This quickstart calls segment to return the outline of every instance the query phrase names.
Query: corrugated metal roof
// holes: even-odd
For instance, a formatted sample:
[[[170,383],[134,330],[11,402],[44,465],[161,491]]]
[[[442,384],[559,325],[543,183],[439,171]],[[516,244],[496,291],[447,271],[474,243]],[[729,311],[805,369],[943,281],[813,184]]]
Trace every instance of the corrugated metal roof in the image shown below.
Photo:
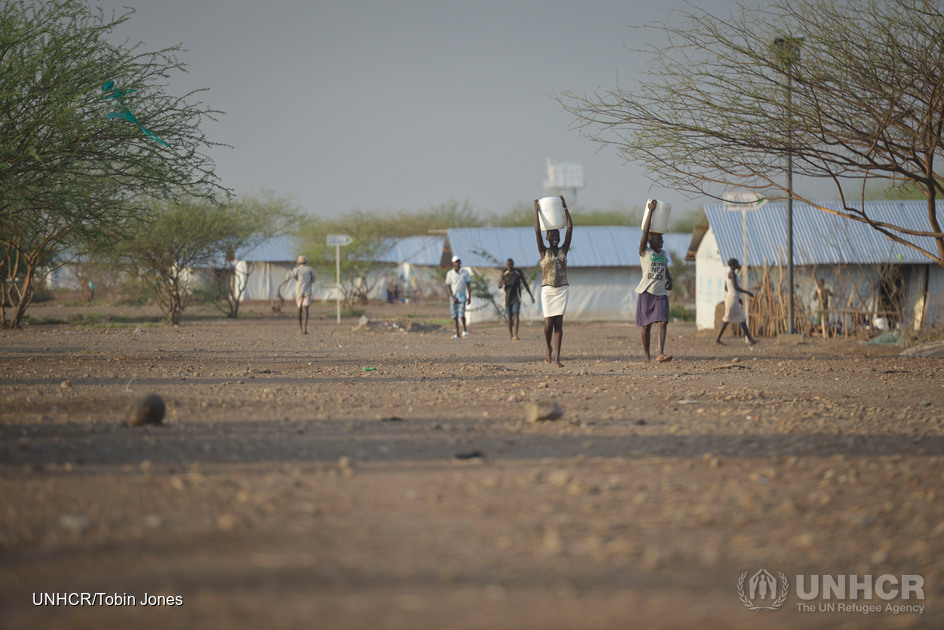
[[[250,261],[282,262],[287,261],[294,261],[300,253],[299,244],[295,236],[284,235],[271,238],[264,241],[248,252],[240,257],[240,259]]]
[[[513,258],[519,267],[537,266],[539,260],[534,227],[484,228],[456,228],[448,230],[449,243],[453,255],[459,255],[465,266],[502,266],[507,258]],[[636,267],[640,265],[638,249],[642,233],[641,228],[628,226],[576,226],[567,264],[572,267]],[[690,238],[687,234],[665,234],[666,249],[672,252],[678,250],[683,257]],[[562,241],[567,231],[562,230]]]
[[[877,263],[887,262],[906,264],[927,264],[930,260],[914,249],[891,241],[883,234],[865,224],[840,217],[802,203],[793,203],[793,229],[794,265]],[[747,212],[747,265],[777,264],[779,250],[782,262],[786,263],[786,202],[771,202],[757,210]],[[717,243],[722,260],[743,258],[742,212],[724,210],[724,204],[705,204],[704,209]],[[930,231],[926,201],[866,201],[867,214],[876,221],[891,223],[909,230]],[[905,239],[930,251],[937,251],[933,238],[902,235]],[[842,206],[840,202],[824,202],[822,206],[839,211]],[[937,211],[944,214],[944,201],[937,201]]]
[[[377,262],[394,263],[410,263],[423,266],[440,266],[446,236],[438,235],[423,235],[388,240],[388,249],[377,257]]]

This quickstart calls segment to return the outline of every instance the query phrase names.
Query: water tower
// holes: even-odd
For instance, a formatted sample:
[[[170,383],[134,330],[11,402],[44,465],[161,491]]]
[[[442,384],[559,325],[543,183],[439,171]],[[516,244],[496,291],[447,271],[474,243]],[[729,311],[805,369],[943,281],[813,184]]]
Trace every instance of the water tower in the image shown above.
[[[579,164],[563,162],[554,163],[547,157],[546,162],[547,178],[544,182],[545,195],[563,195],[570,205],[577,206],[577,190],[584,188],[583,166]]]

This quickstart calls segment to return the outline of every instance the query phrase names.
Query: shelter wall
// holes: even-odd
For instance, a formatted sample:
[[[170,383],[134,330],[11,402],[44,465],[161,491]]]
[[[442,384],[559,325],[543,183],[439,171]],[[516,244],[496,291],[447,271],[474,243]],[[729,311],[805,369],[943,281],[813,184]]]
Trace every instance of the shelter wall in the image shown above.
[[[696,254],[696,330],[712,330],[716,327],[714,321],[716,305],[724,300],[724,283],[727,270],[726,264],[721,259],[713,232],[710,228],[702,239]]]
[[[394,275],[399,291],[399,298],[415,301],[438,301],[446,298],[446,293],[444,280],[436,267],[403,262],[387,273],[388,278]],[[386,300],[388,296],[387,283],[384,282],[379,295],[380,299]]]
[[[641,278],[641,270],[637,268],[613,267],[609,268],[569,268],[567,272],[570,288],[568,303],[565,319],[571,321],[634,321],[636,297],[634,290]],[[523,292],[522,305],[520,317],[522,321],[541,322],[544,318],[540,304],[540,289],[541,275],[530,270],[524,270],[536,303],[532,304],[527,292]],[[474,297],[467,313],[467,320],[470,324],[487,321],[498,321],[502,319],[500,312],[485,300]],[[469,268],[471,274],[485,277],[498,305],[503,305],[504,291],[498,289],[500,269],[484,268]]]
[[[944,270],[941,266],[932,264],[928,268],[928,287],[925,308],[924,307],[925,319],[924,317],[925,326],[938,330],[944,329]]]
[[[882,266],[873,264],[821,264],[794,267],[795,296],[811,315],[818,311],[820,305],[816,299],[816,279],[821,277],[833,295],[830,300],[831,322],[849,325],[856,311],[869,313],[867,325],[880,325],[872,314],[882,310],[879,291]],[[944,269],[936,265],[902,264],[894,267],[900,274],[901,308],[901,326],[907,329],[940,328],[944,323]],[[698,330],[710,330],[715,328],[714,316],[717,305],[724,300],[724,283],[727,267],[720,255],[713,231],[709,228],[699,246],[696,256],[696,326]],[[762,273],[762,268],[751,267],[747,288],[751,288]],[[768,261],[770,278],[776,283],[780,274],[774,261]]]
[[[235,273],[247,284],[241,300],[273,300],[279,298],[279,287],[285,280],[288,273],[294,268],[295,262],[286,262],[248,261],[240,260],[235,263]],[[316,280],[313,290],[313,299],[317,301],[336,299],[336,289],[333,277],[324,279],[323,274],[316,274]],[[292,300],[294,295],[294,284],[289,282],[282,289],[282,297],[287,300]]]

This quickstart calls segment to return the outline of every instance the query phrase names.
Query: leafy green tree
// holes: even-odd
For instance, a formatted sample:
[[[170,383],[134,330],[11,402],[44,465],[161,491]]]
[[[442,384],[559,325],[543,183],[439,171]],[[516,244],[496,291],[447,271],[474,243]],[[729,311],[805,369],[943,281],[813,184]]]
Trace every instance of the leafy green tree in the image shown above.
[[[148,221],[139,221],[129,228],[130,237],[115,246],[115,260],[117,266],[145,284],[154,295],[169,324],[177,326],[186,307],[191,303],[195,291],[204,280],[199,275],[201,271],[219,267],[228,253],[248,246],[258,237],[257,232],[263,224],[259,223],[259,206],[249,203],[232,208],[201,197],[190,197],[181,199],[156,202]]]
[[[575,117],[575,125],[596,141],[615,148],[626,160],[643,164],[661,184],[691,193],[721,198],[726,189],[759,191],[768,198],[792,198],[818,206],[789,184],[783,173],[789,159],[796,175],[830,179],[835,185],[844,208],[833,213],[864,224],[944,265],[944,236],[934,201],[944,195],[944,181],[939,166],[944,150],[944,11],[939,0],[773,0],[762,8],[744,8],[728,19],[695,9],[686,14],[682,25],[650,27],[667,38],[667,45],[650,50],[650,69],[631,85],[590,94],[565,93],[559,100]],[[859,203],[872,183],[914,186],[927,201],[928,229],[912,232],[902,225],[876,220]],[[937,246],[925,250],[904,239],[908,235],[932,237]]]
[[[326,245],[327,234],[347,234],[354,240],[351,244],[340,248],[340,288],[346,308],[357,303],[365,303],[383,277],[388,264],[377,260],[389,247],[393,238],[425,234],[432,230],[480,225],[481,221],[467,201],[462,203],[453,200],[422,210],[356,210],[334,218],[315,217],[301,226],[298,235],[311,262],[326,277],[334,278],[336,274],[336,247]]]
[[[207,298],[230,318],[237,318],[246,287],[254,269],[254,262],[246,261],[244,267],[237,273],[236,262],[245,259],[246,255],[265,241],[276,236],[286,235],[295,230],[302,219],[300,211],[289,199],[276,195],[269,190],[256,195],[238,196],[227,205],[228,214],[225,224],[225,230],[216,246],[218,250],[212,276],[205,292]]]
[[[377,260],[389,246],[389,239],[396,236],[405,236],[396,222],[395,215],[388,213],[379,214],[360,210],[347,213],[340,218],[328,219],[314,219],[302,228],[300,236],[311,263],[326,277],[335,278],[338,264],[340,273],[340,289],[345,307],[349,307],[356,303],[366,303],[369,295],[381,280],[387,265]],[[326,244],[327,234],[345,234],[352,237],[352,243],[339,249]]]
[[[81,0],[7,0],[0,4],[0,287],[0,317],[5,327],[19,327],[37,288],[55,266],[91,250],[108,247],[119,238],[123,228],[132,226],[148,196],[187,194],[213,197],[224,191],[217,181],[211,161],[202,151],[217,144],[206,139],[200,123],[220,113],[191,102],[194,92],[179,97],[166,94],[164,82],[172,73],[186,70],[179,58],[180,45],[150,52],[137,45],[111,43],[109,37],[134,11],[109,15]]]

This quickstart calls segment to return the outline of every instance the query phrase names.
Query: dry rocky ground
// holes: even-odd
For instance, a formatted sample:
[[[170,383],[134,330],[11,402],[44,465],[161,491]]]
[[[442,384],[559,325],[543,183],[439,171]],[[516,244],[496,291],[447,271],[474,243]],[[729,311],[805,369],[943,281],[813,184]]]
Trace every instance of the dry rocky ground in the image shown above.
[[[666,364],[643,364],[638,329],[627,323],[565,323],[563,369],[542,363],[542,329],[526,323],[514,344],[501,324],[475,326],[467,339],[455,341],[442,325],[447,305],[370,305],[366,327],[352,319],[336,324],[331,305],[320,306],[309,336],[296,333],[292,313],[266,314],[267,304],[237,321],[208,317],[189,319],[177,329],[136,319],[156,315],[149,310],[51,305],[30,311],[40,321],[127,318],[122,326],[46,324],[0,334],[0,628],[363,628],[420,630],[450,628],[939,628],[944,626],[944,393],[938,356],[903,356],[901,346],[871,346],[849,339],[811,339],[801,343],[764,339],[752,350],[731,337],[723,348],[689,324],[671,324],[667,349],[676,359]],[[815,612],[802,611],[794,576],[840,576],[921,575],[924,599],[811,599]],[[757,604],[742,576],[764,569],[790,577],[789,595],[776,611],[750,610],[742,600]],[[152,391],[168,405],[163,425],[135,427],[124,424],[131,402]],[[46,594],[102,594],[138,605],[35,605]],[[526,402],[556,400],[565,413],[559,420],[528,423]],[[882,606],[882,612],[818,611],[836,603]],[[923,605],[923,613],[886,611],[885,605]],[[180,605],[144,606],[146,594]]]

